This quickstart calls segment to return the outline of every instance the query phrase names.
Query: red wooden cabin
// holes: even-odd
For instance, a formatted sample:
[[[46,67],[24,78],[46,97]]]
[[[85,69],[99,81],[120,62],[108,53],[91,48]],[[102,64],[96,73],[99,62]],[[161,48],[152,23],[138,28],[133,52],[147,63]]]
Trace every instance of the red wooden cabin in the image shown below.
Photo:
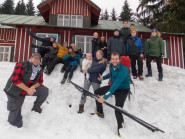
[[[95,4],[89,0],[45,0],[47,1],[37,6],[42,16],[32,16],[14,15],[10,15],[0,14],[0,21],[1,22],[0,29],[0,61],[12,61],[16,62],[24,60],[28,60],[31,54],[36,49],[31,49],[30,44],[34,43],[39,46],[40,42],[34,40],[26,33],[26,29],[30,27],[31,32],[41,37],[48,37],[54,34],[57,38],[57,42],[62,44],[65,40],[69,44],[73,42],[77,46],[82,48],[84,53],[91,52],[91,44],[92,36],[95,31],[99,33],[99,36],[105,36],[107,41],[113,34],[113,30],[116,28],[120,29],[122,26],[122,22],[118,21],[113,21],[99,20],[99,17],[101,9]],[[168,65],[177,67],[184,68],[184,64],[183,43],[182,39],[184,36],[184,34],[162,33],[162,37],[165,43],[165,56],[163,59],[163,63]],[[151,33],[150,29],[141,25],[135,22],[136,28],[139,32],[139,37],[142,38],[143,42],[150,37]],[[134,22],[129,22],[130,24]]]

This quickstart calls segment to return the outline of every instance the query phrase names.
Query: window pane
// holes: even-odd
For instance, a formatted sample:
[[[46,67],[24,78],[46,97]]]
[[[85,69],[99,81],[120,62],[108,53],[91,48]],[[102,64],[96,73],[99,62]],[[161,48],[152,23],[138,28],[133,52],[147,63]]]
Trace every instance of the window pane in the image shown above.
[[[5,52],[9,52],[9,47],[5,47]]]
[[[76,16],[72,16],[72,20],[76,20],[77,17]]]
[[[63,15],[59,15],[58,18],[58,26],[63,26]]]
[[[82,20],[82,16],[77,16],[78,21],[79,20]]]
[[[91,43],[91,42],[93,38],[93,36],[90,36],[86,37],[86,39],[87,43]]]
[[[64,15],[64,26],[69,26],[70,24],[70,16],[68,15]]]
[[[83,20],[82,16],[77,16],[77,27],[83,27]]]
[[[72,20],[71,25],[71,27],[76,27],[76,20]]]
[[[84,42],[84,36],[76,36],[76,41],[79,42]]]
[[[9,56],[6,52],[4,55],[4,61],[9,61]]]
[[[84,43],[82,43],[76,42],[76,47],[80,47],[82,51],[83,54],[84,52]]]
[[[3,61],[3,53],[0,52],[0,61]]]
[[[90,43],[86,43],[86,53],[92,52],[92,44]]]
[[[0,52],[4,52],[4,47],[0,47]]]

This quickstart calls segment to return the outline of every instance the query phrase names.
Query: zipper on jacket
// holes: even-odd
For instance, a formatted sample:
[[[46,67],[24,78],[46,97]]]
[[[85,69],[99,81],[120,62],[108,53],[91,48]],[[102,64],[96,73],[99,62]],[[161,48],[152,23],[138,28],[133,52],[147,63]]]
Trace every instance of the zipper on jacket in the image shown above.
[[[12,82],[10,86],[7,90],[7,93],[9,91],[13,84]]]

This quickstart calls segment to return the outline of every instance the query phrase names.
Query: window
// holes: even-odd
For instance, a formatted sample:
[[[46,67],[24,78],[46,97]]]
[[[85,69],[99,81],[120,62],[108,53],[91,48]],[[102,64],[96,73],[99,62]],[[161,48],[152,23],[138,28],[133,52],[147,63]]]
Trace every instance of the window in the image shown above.
[[[93,36],[88,36],[80,35],[76,35],[75,38],[75,42],[76,46],[81,48],[83,53],[85,54],[89,52],[92,52],[92,43],[91,42],[93,38]]]
[[[0,59],[1,63],[3,61],[9,62],[10,61],[11,47],[9,46],[0,46]]]
[[[65,15],[59,14],[58,16],[58,20],[57,25],[60,26],[64,26],[69,27],[70,25],[70,15]]]
[[[56,42],[58,42],[58,34],[46,33],[36,33],[36,37],[37,36],[41,38],[48,38],[52,36],[56,36]],[[41,41],[37,41],[36,39],[36,45],[40,46],[42,43]]]
[[[59,26],[74,27],[83,27],[83,16],[81,15],[67,15],[59,14],[58,16],[57,25]]]
[[[71,15],[71,27],[83,27],[83,16],[79,15]]]

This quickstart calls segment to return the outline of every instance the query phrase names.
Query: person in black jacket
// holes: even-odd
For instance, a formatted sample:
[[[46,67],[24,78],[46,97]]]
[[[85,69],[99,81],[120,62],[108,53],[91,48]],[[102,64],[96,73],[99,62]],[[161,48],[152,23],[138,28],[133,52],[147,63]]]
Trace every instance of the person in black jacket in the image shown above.
[[[100,43],[100,47],[104,54],[104,58],[107,58],[107,44],[105,40],[105,37],[103,36],[101,36]]]
[[[58,47],[56,42],[53,42],[53,47],[49,49],[51,50],[43,57],[42,65],[43,70],[47,65],[49,63],[55,58],[56,58],[58,51]],[[43,71],[47,74],[48,74],[48,71],[46,70]]]
[[[100,42],[98,37],[98,33],[96,32],[95,31],[93,35],[94,37],[92,41],[92,51],[93,57],[95,61],[97,60],[96,56],[96,52],[99,50],[101,50],[100,46]]]
[[[110,60],[111,54],[111,53],[116,52],[120,54],[120,56],[124,56],[123,55],[125,56],[125,45],[122,39],[119,35],[119,31],[120,30],[116,29],[114,31],[114,36],[109,39],[107,47],[107,56],[108,60]]]
[[[98,80],[99,75],[102,75],[103,73],[106,69],[106,61],[104,57],[103,59],[103,52],[100,50],[99,49],[96,53],[97,60],[93,62],[91,67],[85,71],[86,75],[88,72],[90,75],[89,82],[85,77],[84,82],[84,88],[85,90],[89,90],[91,85],[92,85],[94,91],[99,88],[100,88],[101,83],[102,82]],[[86,97],[88,97],[84,94],[83,93],[80,100],[79,109],[78,113],[83,113],[84,111],[84,105],[86,101]]]
[[[125,47],[125,51],[126,49],[127,40],[131,37],[131,31],[129,27],[128,26],[128,22],[129,21],[125,20],[123,22],[123,27],[120,31],[120,35],[121,37],[124,41]]]
[[[47,47],[52,47],[52,43],[56,41],[56,36],[52,36],[49,38],[41,38],[31,33],[32,32],[28,29],[27,28],[26,32],[35,39],[42,42],[41,46],[35,46],[38,47],[38,53],[42,56],[40,57],[44,57],[46,53],[48,53],[50,49]]]

